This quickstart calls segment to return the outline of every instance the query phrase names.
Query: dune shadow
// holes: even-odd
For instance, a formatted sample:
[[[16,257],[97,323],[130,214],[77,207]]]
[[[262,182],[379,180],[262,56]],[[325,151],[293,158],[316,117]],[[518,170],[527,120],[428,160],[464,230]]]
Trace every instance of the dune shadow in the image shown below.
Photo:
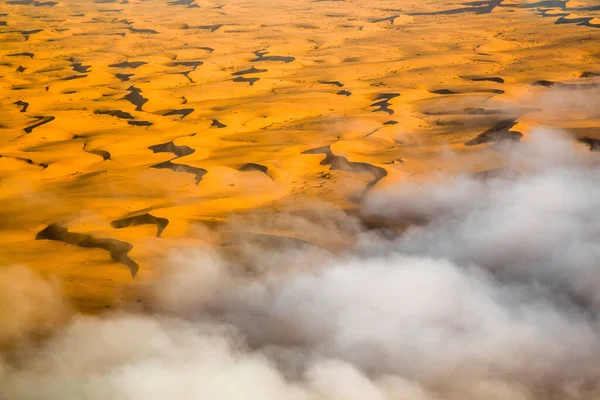
[[[140,266],[127,255],[134,247],[129,243],[113,239],[99,238],[95,238],[91,235],[69,232],[67,228],[55,223],[48,226],[38,233],[35,238],[37,240],[50,240],[57,241],[85,248],[99,248],[109,252],[113,261],[120,263],[128,267],[133,277],[136,275]]]

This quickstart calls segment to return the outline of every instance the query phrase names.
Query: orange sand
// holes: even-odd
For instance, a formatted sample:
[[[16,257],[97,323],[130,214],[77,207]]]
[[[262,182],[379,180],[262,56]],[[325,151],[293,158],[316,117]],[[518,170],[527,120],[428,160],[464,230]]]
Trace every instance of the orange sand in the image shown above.
[[[283,204],[310,207],[314,199],[348,209],[374,178],[372,171],[353,167],[336,170],[321,164],[326,155],[302,153],[325,145],[351,163],[367,163],[388,173],[372,190],[400,180],[416,179],[432,171],[460,170],[442,150],[483,153],[491,144],[464,146],[466,142],[502,120],[518,119],[513,129],[526,135],[533,125],[544,124],[564,128],[581,137],[600,137],[598,89],[590,84],[600,82],[600,11],[585,10],[597,1],[569,1],[570,12],[532,0],[506,0],[486,14],[486,1],[479,7],[448,0],[299,1],[279,0],[181,1],[105,1],[59,0],[57,4],[31,1],[29,5],[0,2],[0,56],[0,208],[1,212],[0,251],[4,265],[24,264],[62,279],[67,293],[81,309],[95,311],[116,303],[133,281],[126,266],[111,260],[108,251],[35,238],[48,224],[58,223],[74,232],[121,240],[134,246],[128,255],[141,266],[136,281],[143,282],[170,248],[203,245],[202,226],[248,210],[276,210]],[[146,213],[170,220],[160,239],[155,224],[114,228],[110,222]],[[168,161],[206,170],[197,185],[195,174],[151,167]],[[172,152],[152,152],[149,147],[170,142],[196,151],[177,158]],[[125,97],[133,85],[147,101],[140,110]],[[574,88],[535,86],[537,80],[584,86]],[[567,13],[569,18],[587,18],[588,25],[556,22]],[[55,119],[26,133],[25,129],[50,116]],[[112,66],[126,61],[146,63],[135,68]],[[495,166],[492,156],[476,167],[482,170]],[[188,116],[162,114],[185,109],[194,109]],[[399,93],[381,108],[381,95]],[[149,121],[151,126],[130,126],[131,121]],[[421,15],[458,9],[456,14]],[[130,116],[104,114],[118,109]],[[133,74],[123,82],[116,74]],[[260,78],[251,85],[248,78]]]

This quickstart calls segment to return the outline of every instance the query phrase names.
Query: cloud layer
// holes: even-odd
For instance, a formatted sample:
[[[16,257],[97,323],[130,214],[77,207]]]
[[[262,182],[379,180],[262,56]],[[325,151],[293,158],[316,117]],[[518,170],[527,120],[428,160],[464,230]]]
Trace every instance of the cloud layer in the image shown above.
[[[600,226],[596,206],[600,200],[600,170],[593,156],[558,132],[540,129],[522,143],[502,152],[506,167],[495,176],[467,175],[441,178],[413,187],[403,184],[373,194],[365,203],[362,215],[386,220],[387,227],[403,227],[406,221],[419,221],[406,229],[375,231],[360,227],[359,220],[341,213],[324,213],[313,220],[289,215],[256,224],[291,228],[300,236],[342,243],[342,238],[354,237],[353,245],[330,251],[296,242],[267,247],[246,243],[235,256],[212,249],[191,249],[171,255],[149,292],[151,310],[143,313],[114,312],[101,317],[74,317],[50,337],[3,354],[0,364],[0,398],[10,400],[33,399],[245,399],[342,400],[535,399],[540,398],[591,399],[600,395],[600,355],[598,241]],[[57,298],[34,289],[48,287],[46,282],[36,277],[26,286],[12,288],[20,297],[29,292],[42,293],[42,298]],[[30,322],[20,324],[19,335],[28,336]]]

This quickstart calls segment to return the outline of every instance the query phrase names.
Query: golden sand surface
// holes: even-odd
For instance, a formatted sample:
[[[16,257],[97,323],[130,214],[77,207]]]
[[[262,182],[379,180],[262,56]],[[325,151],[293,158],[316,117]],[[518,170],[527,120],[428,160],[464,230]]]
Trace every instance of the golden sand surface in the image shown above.
[[[122,0],[3,0],[0,4],[0,214],[0,253],[4,265],[23,264],[60,278],[69,297],[83,310],[95,311],[118,302],[124,286],[144,281],[164,254],[173,247],[206,245],[202,229],[249,210],[276,210],[286,204],[296,208],[309,207],[317,200],[345,209],[355,207],[365,193],[402,180],[419,179],[432,171],[450,171],[461,168],[446,152],[483,154],[475,168],[482,171],[494,167],[493,145],[500,140],[518,140],[539,123],[565,129],[580,139],[600,139],[600,117],[597,85],[600,81],[600,7],[596,0],[487,0],[468,3],[448,0]]]

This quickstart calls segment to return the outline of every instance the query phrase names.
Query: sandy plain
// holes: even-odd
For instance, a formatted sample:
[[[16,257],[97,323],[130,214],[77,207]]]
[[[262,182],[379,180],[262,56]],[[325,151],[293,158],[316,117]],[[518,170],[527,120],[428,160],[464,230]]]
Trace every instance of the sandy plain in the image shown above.
[[[467,3],[445,0],[358,1],[160,0],[153,1],[8,0],[0,3],[0,255],[4,264],[26,264],[43,274],[59,277],[69,298],[82,310],[94,312],[115,306],[135,286],[150,277],[166,251],[187,246],[231,245],[233,238],[252,230],[239,223],[219,241],[204,233],[240,213],[311,209],[318,201],[353,210],[367,190],[377,190],[396,181],[424,179],[428,174],[462,169],[447,152],[480,154],[474,172],[498,168],[492,149],[496,142],[526,138],[532,126],[541,124],[565,129],[593,149],[600,148],[600,102],[596,102],[600,80],[600,8],[594,0],[490,0]],[[260,234],[286,236],[285,232],[263,230]]]

